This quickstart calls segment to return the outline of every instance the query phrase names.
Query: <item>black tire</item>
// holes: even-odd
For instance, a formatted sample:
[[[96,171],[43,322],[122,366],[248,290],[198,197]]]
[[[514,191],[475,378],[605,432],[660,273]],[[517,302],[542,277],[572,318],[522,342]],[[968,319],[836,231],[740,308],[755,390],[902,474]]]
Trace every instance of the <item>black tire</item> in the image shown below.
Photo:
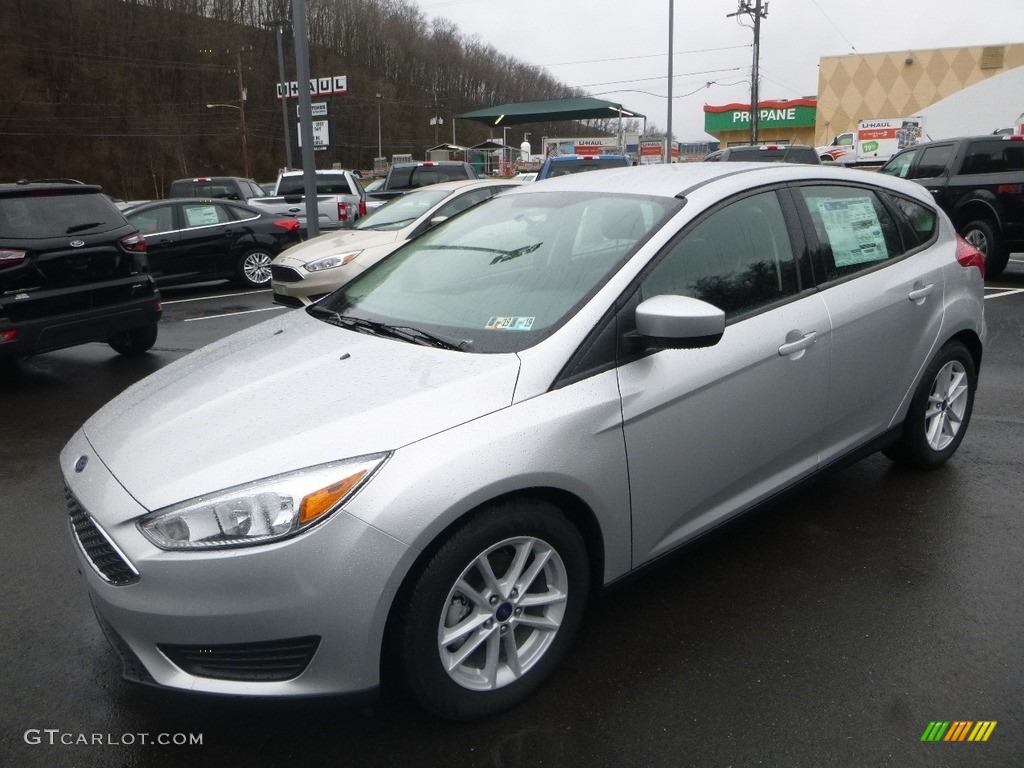
[[[919,469],[934,469],[945,463],[957,450],[968,428],[977,384],[977,375],[973,359],[966,347],[958,342],[950,342],[941,349],[929,364],[912,399],[900,440],[882,451],[896,463]]]
[[[270,263],[274,257],[273,253],[263,248],[257,248],[248,251],[240,257],[236,269],[238,280],[247,287],[260,288],[267,286],[271,282]]]
[[[108,340],[109,345],[117,352],[123,356],[132,357],[142,355],[152,348],[157,338],[159,325],[155,322],[149,325],[121,332]]]
[[[391,643],[405,688],[426,709],[445,718],[464,720],[490,715],[517,704],[536,690],[559,663],[578,629],[588,597],[589,569],[586,547],[579,531],[552,504],[537,500],[517,500],[486,508],[449,534],[436,552],[412,576],[396,613]],[[500,582],[513,571],[515,552],[527,553],[517,574],[530,574],[530,565],[543,562],[522,593],[512,587],[517,578],[502,586]],[[498,589],[487,586],[477,565],[485,556],[497,579]],[[461,625],[468,629],[442,645],[441,630]],[[477,649],[456,663],[455,656],[472,642]],[[564,599],[538,600],[538,594],[564,594]],[[452,663],[450,673],[442,661],[443,654]],[[548,622],[549,629],[536,628],[535,622]],[[473,601],[461,584],[471,586]],[[488,656],[495,662],[491,671],[487,666]]]
[[[1008,250],[1002,244],[993,224],[986,220],[976,220],[970,222],[961,228],[961,236],[969,243],[980,251],[985,259],[985,271],[986,277],[994,278],[999,276],[1007,266],[1010,254]]]

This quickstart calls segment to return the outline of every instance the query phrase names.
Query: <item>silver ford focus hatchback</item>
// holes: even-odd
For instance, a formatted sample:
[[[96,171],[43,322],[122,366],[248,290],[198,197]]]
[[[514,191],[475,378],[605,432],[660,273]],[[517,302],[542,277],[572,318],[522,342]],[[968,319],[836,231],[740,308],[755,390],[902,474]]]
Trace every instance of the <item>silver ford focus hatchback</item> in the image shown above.
[[[70,441],[61,455],[73,536],[99,619],[131,678],[173,688],[225,694],[292,696],[367,692],[394,678],[428,710],[454,719],[488,715],[518,702],[537,688],[567,651],[589,598],[599,589],[825,469],[876,450],[910,467],[937,468],[955,453],[968,427],[984,340],[982,256],[958,236],[922,188],[900,179],[825,167],[731,163],[636,167],[567,176],[513,190],[469,210],[414,240],[317,304],[256,326],[163,368],[104,406]],[[254,399],[267,404],[260,419],[251,418]]]

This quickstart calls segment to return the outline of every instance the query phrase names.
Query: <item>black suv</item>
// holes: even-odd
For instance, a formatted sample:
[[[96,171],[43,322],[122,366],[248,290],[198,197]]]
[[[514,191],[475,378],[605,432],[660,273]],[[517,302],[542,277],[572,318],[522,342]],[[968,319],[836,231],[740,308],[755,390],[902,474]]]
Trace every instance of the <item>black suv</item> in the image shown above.
[[[705,162],[779,162],[805,164],[821,164],[820,156],[816,148],[810,146],[787,144],[767,144],[765,145],[743,145],[724,148],[711,153],[705,158]]]
[[[22,182],[0,185],[0,359],[17,357],[97,341],[107,341],[119,354],[132,355],[144,353],[155,343],[161,310],[159,294],[148,271],[145,238],[122,215],[98,186],[77,183]]]
[[[1024,136],[988,135],[922,143],[897,153],[879,172],[913,180],[931,192],[937,203],[950,217],[960,235],[985,255],[987,276],[996,277],[1006,268],[1011,252],[1024,250]]]

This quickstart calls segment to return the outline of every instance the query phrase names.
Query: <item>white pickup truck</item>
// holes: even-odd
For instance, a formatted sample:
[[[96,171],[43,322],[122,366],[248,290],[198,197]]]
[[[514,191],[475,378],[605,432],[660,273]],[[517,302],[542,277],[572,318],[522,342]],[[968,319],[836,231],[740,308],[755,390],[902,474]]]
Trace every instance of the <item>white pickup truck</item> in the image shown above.
[[[351,171],[343,170],[315,170],[319,229],[321,232],[350,227],[359,218],[366,214],[366,195],[360,182]],[[284,171],[279,176],[272,196],[251,199],[250,204],[274,213],[287,215],[299,219],[304,236],[306,231],[306,208],[303,171]]]

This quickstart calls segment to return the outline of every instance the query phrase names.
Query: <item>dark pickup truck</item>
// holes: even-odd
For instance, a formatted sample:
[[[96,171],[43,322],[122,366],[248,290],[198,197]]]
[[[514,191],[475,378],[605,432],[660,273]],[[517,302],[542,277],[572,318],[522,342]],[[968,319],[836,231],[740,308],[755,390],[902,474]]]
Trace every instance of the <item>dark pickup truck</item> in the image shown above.
[[[422,162],[396,163],[392,165],[382,186],[370,193],[372,199],[387,201],[410,190],[442,182],[455,181],[481,178],[470,164],[458,161],[426,161]]]
[[[881,168],[879,172],[913,180],[931,192],[937,203],[951,218],[959,234],[985,255],[987,277],[999,276],[1007,265],[1011,252],[1024,250],[1024,136],[987,135],[921,143],[900,152]]]

